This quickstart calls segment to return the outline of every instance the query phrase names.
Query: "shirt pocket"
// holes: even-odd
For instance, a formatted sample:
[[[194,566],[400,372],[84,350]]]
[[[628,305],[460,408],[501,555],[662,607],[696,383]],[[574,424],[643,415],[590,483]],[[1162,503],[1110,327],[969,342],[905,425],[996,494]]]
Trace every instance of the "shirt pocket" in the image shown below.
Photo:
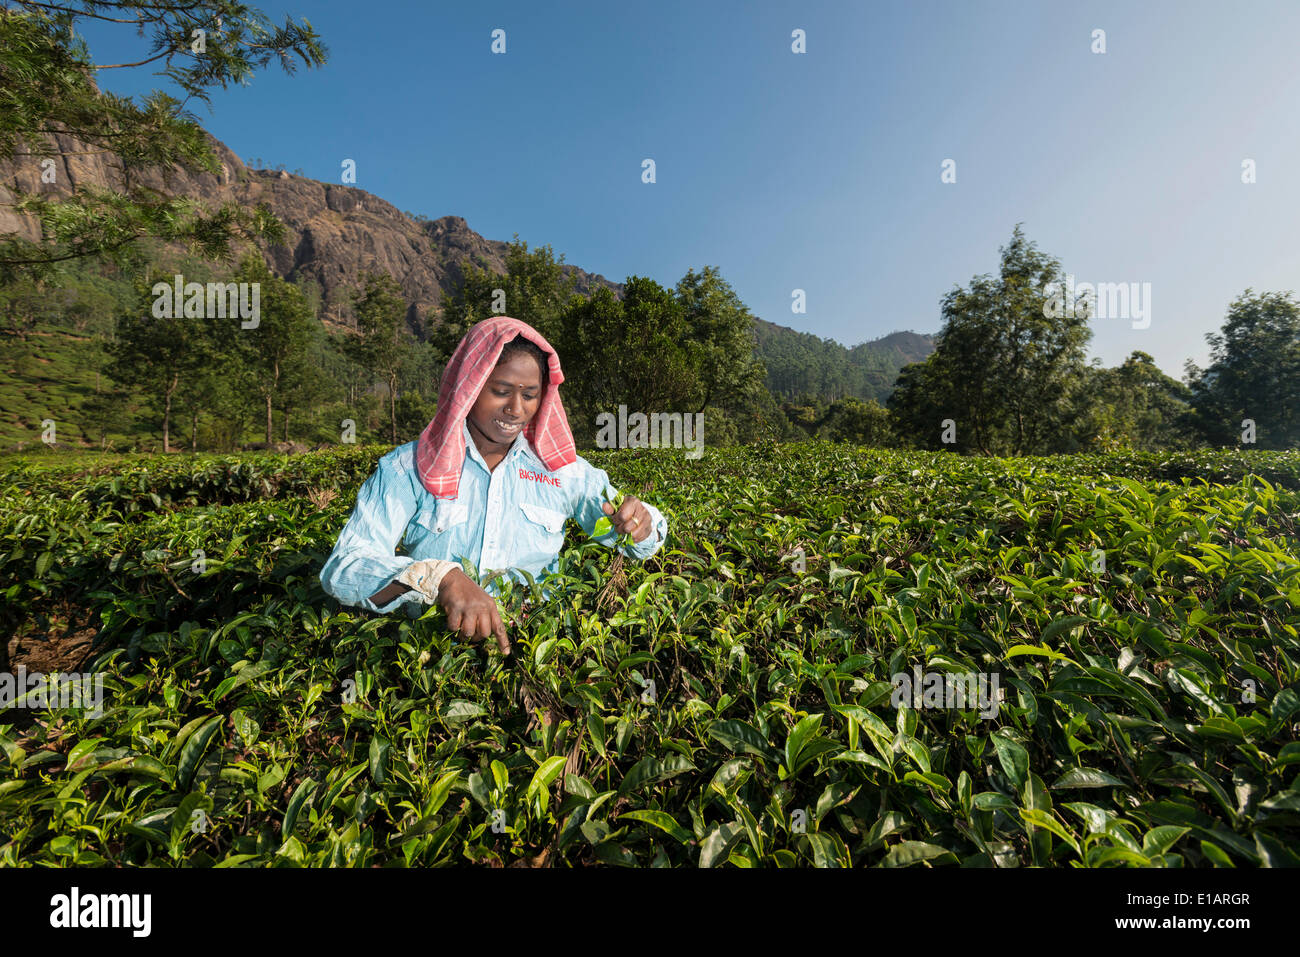
[[[527,502],[521,502],[520,507],[527,519],[534,524],[542,527],[549,535],[556,535],[562,532],[567,515],[562,512]]]
[[[436,534],[440,534],[465,523],[468,517],[468,502],[461,500],[440,504],[431,519],[431,529]]]
[[[466,522],[468,515],[468,506],[465,501],[422,505],[411,519],[406,532],[406,540],[410,542],[422,540],[427,537],[440,534]]]

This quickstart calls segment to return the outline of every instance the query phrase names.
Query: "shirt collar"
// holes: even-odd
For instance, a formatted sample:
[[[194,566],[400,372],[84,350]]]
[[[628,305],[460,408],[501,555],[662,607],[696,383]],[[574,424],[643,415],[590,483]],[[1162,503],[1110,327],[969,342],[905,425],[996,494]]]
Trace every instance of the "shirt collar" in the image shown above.
[[[540,465],[541,462],[522,431],[516,437],[506,454],[504,461],[517,456],[531,459]],[[478,449],[468,428],[467,420],[462,420],[462,433],[466,443],[467,454],[482,466],[484,470],[490,472]]]

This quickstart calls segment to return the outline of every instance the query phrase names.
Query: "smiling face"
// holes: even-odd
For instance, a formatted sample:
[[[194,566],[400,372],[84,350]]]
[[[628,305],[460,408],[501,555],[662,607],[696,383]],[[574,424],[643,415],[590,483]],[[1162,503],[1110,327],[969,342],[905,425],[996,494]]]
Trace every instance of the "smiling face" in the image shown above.
[[[496,366],[467,416],[469,429],[482,455],[504,453],[529,423],[539,408],[543,390],[541,369],[536,359],[526,353],[516,352]]]

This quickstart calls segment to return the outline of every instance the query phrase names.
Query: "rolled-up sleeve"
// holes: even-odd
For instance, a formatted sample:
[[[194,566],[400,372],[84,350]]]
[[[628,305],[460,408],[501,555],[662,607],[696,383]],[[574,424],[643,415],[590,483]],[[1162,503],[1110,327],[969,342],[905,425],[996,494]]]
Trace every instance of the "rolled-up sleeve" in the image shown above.
[[[412,589],[382,607],[376,606],[368,597],[387,585],[416,559],[395,555],[395,549],[416,509],[415,497],[406,476],[386,456],[359,490],[356,504],[320,574],[322,589],[342,603],[384,613],[420,600],[420,593]]]
[[[573,516],[587,534],[608,547],[615,548],[618,536],[613,530],[600,537],[592,536],[596,521],[603,517],[608,517],[601,507],[606,499],[604,493],[607,486],[617,492],[605,470],[599,469],[581,460],[585,466],[580,499]],[[643,501],[652,519],[652,529],[650,534],[640,542],[620,549],[627,557],[642,561],[654,555],[662,546],[667,537],[668,529],[666,518],[656,507]]]

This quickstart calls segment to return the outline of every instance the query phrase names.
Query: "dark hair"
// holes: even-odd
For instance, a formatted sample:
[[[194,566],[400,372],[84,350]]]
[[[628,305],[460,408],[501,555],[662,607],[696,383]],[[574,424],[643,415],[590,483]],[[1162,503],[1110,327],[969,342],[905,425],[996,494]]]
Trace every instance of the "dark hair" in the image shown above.
[[[532,356],[537,362],[540,368],[542,389],[546,389],[549,384],[549,355],[521,333],[504,346],[498,360],[498,365],[507,361],[515,355],[522,353]]]

